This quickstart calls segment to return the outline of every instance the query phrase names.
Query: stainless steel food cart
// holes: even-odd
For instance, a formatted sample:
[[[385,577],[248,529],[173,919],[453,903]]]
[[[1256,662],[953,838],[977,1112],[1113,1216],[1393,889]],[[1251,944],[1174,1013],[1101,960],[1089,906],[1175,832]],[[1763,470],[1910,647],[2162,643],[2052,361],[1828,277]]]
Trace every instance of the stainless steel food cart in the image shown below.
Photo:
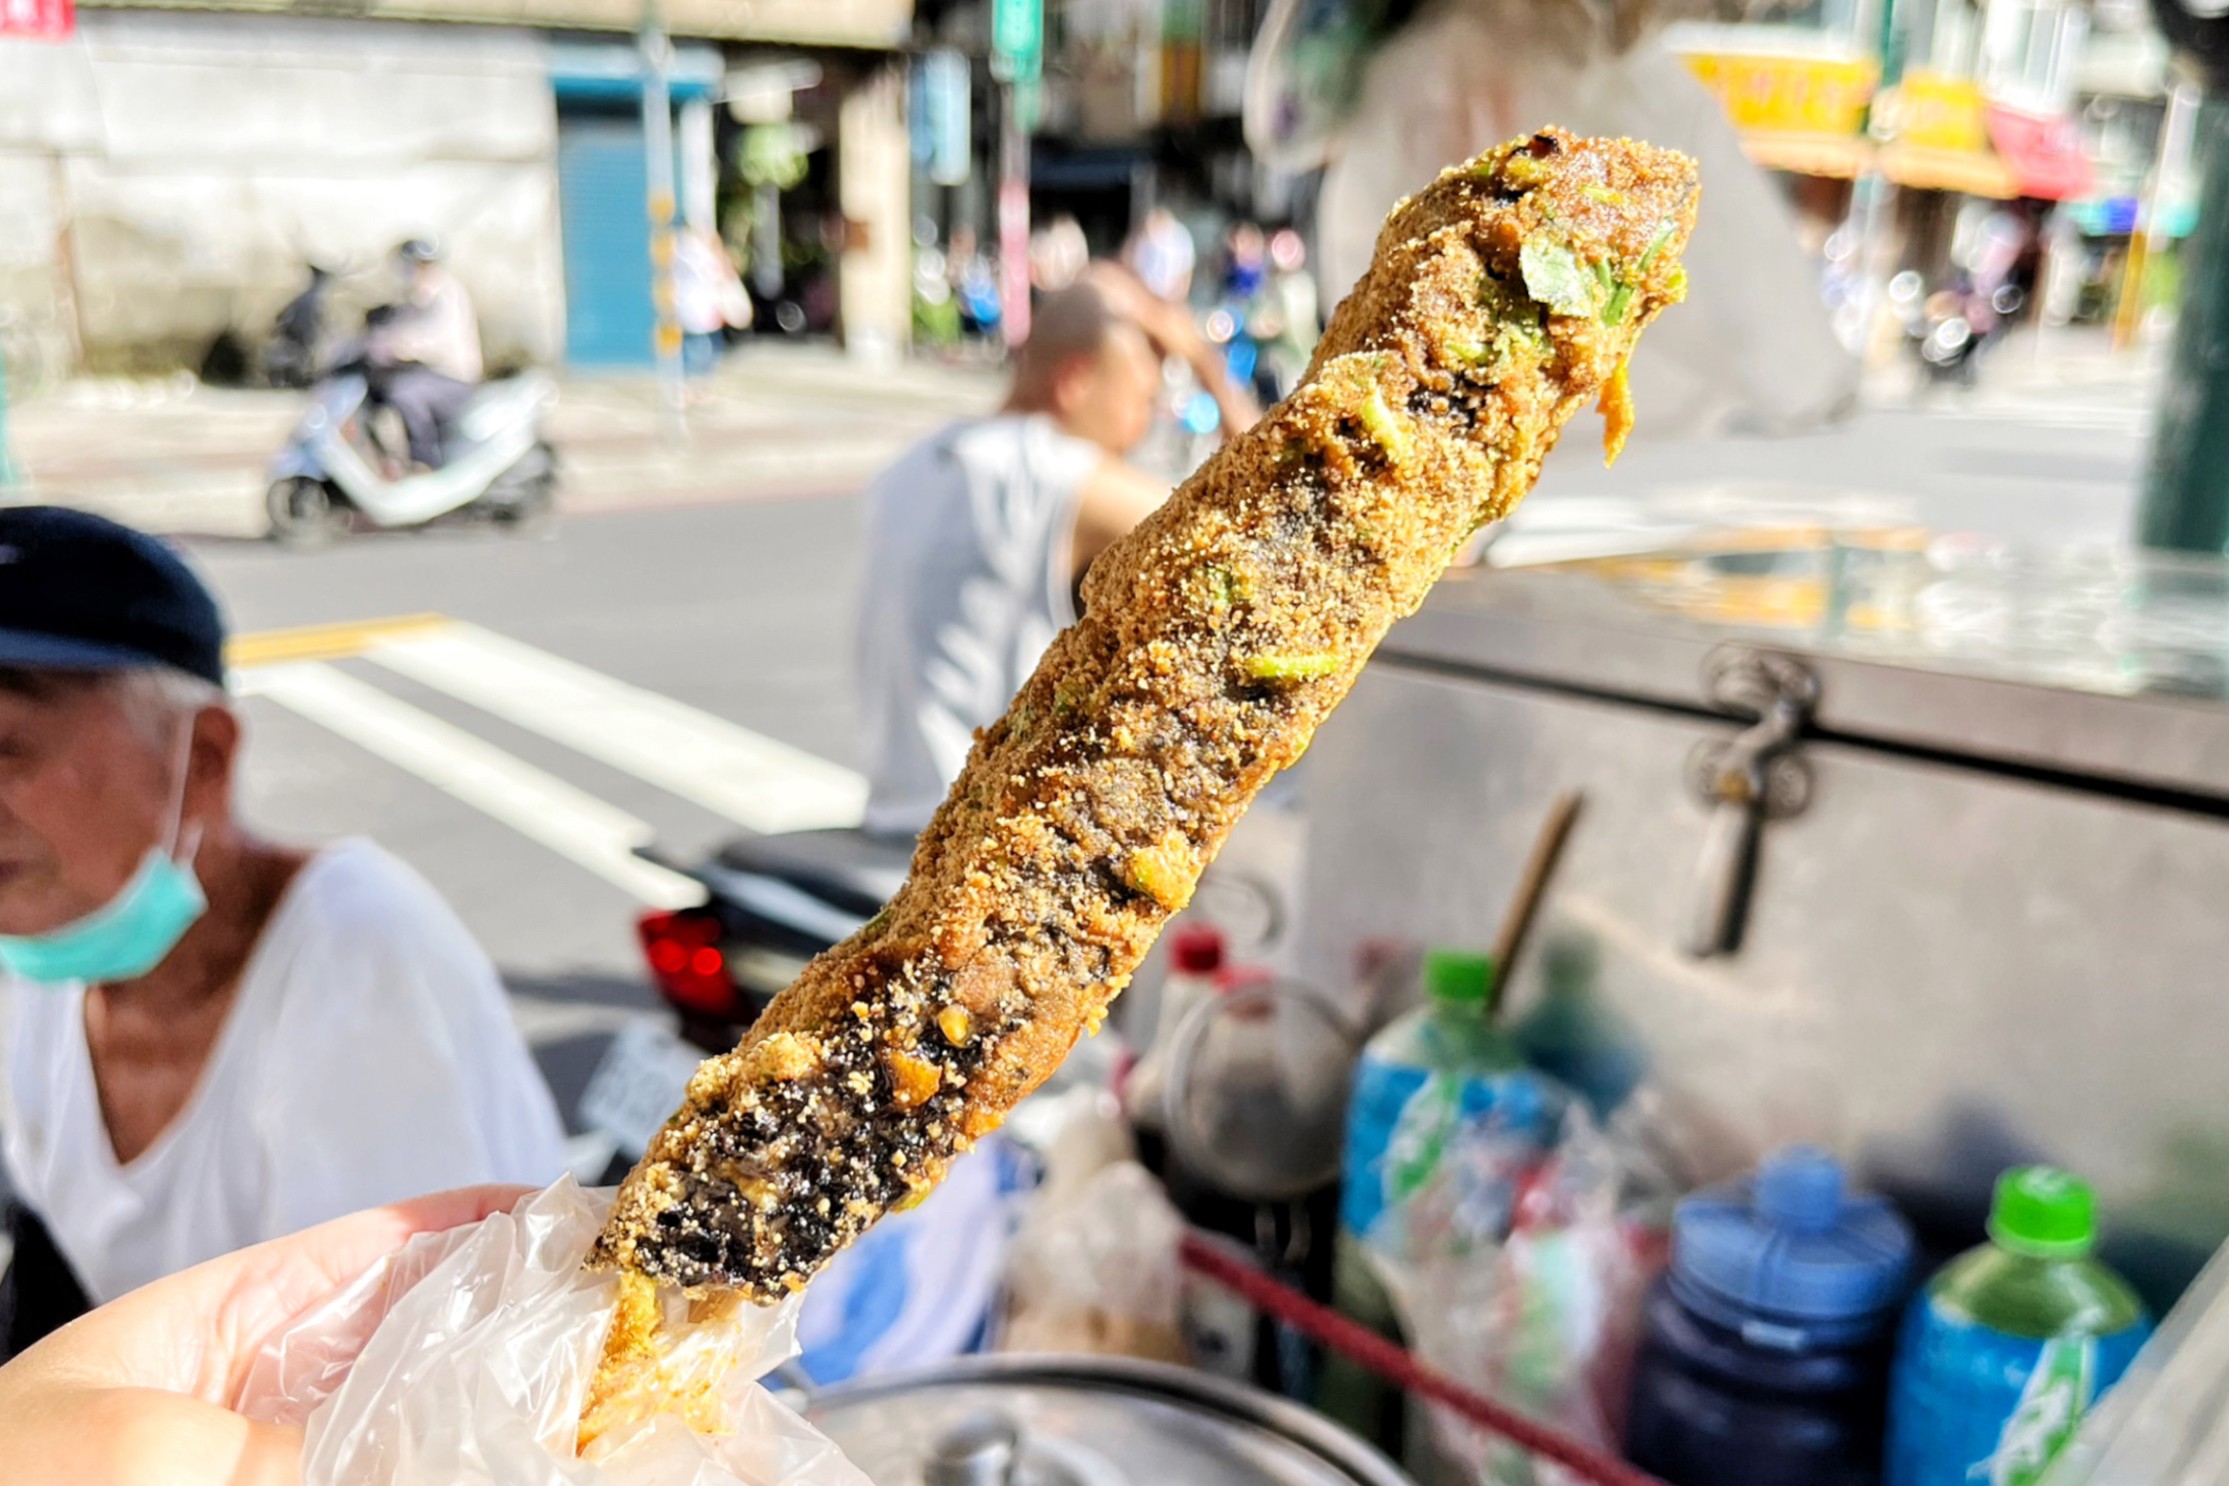
[[[1976,1237],[1991,1178],[2007,1164],[2046,1158],[2090,1177],[2106,1202],[2110,1257],[2164,1301],[2229,1232],[2229,581],[2222,570],[2099,554],[2034,561],[1911,538],[1852,540],[1813,533],[1538,570],[1459,572],[1393,634],[1309,756],[1301,963],[1341,998],[1364,998],[1389,949],[1488,941],[1557,792],[1583,790],[1586,802],[1533,944],[1510,978],[1507,1014],[1522,1024],[1552,1015],[1631,1067],[1639,1110],[1691,1180],[1716,1179],[1793,1137],[1835,1147],[1945,1244]]]

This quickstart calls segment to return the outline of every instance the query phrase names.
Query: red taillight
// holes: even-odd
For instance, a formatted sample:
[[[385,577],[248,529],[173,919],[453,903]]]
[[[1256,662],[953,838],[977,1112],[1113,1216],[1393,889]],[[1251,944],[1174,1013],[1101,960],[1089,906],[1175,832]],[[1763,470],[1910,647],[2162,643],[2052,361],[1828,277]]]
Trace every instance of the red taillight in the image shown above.
[[[740,998],[718,942],[723,934],[718,916],[708,909],[646,912],[639,920],[638,931],[653,979],[667,1000],[683,1011],[715,1018],[732,1019],[740,1015]]]

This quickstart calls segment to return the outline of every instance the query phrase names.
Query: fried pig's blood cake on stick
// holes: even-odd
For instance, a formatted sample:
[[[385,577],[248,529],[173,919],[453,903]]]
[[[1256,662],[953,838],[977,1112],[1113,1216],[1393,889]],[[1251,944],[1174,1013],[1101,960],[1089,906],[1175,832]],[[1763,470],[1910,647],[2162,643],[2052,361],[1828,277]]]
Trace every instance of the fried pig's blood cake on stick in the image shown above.
[[[1599,403],[1613,457],[1631,421],[1624,371],[1639,332],[1685,289],[1679,257],[1694,222],[1699,187],[1691,159],[1631,141],[1578,138],[1551,128],[1449,170],[1390,215],[1368,275],[1336,312],[1303,386],[1220,452],[1088,573],[1085,617],[1058,638],[1005,717],[986,732],[918,848],[908,883],[881,915],[809,966],[732,1052],[709,1060],[621,1192],[591,1262],[654,1280],[770,1301],[794,1290],[885,1212],[917,1200],[1098,1022],[1257,791],[1300,755],[1393,621],[1414,611],[1467,536],[1517,503],[1573,412]]]

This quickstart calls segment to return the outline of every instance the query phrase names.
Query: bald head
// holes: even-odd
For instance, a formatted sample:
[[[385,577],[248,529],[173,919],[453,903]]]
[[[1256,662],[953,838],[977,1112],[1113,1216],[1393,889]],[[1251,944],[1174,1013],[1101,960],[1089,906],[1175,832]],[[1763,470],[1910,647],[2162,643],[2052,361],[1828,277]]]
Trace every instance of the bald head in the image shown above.
[[[1044,295],[1032,309],[1030,335],[1017,354],[1008,406],[1012,411],[1048,413],[1069,434],[1095,443],[1117,456],[1130,452],[1147,433],[1160,383],[1160,361],[1145,333],[1130,319],[1118,313],[1106,295],[1087,280]]]

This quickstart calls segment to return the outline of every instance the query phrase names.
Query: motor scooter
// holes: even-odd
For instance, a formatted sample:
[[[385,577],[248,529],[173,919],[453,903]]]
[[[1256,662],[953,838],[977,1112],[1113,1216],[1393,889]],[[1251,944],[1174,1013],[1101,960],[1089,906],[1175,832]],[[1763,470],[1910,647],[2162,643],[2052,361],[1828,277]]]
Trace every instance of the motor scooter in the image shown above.
[[[542,431],[557,392],[550,377],[533,371],[488,383],[477,391],[448,432],[449,453],[439,468],[411,470],[390,452],[375,427],[377,407],[371,393],[373,370],[359,348],[330,370],[311,387],[308,408],[271,466],[267,508],[271,537],[290,548],[322,545],[356,524],[385,529],[421,526],[445,518],[482,521],[517,533],[545,524],[553,511],[558,462]]]
[[[333,272],[312,263],[308,286],[282,309],[275,318],[272,337],[262,351],[263,378],[271,387],[301,390],[313,385],[319,360],[319,350],[325,334],[325,305],[332,291]]]

